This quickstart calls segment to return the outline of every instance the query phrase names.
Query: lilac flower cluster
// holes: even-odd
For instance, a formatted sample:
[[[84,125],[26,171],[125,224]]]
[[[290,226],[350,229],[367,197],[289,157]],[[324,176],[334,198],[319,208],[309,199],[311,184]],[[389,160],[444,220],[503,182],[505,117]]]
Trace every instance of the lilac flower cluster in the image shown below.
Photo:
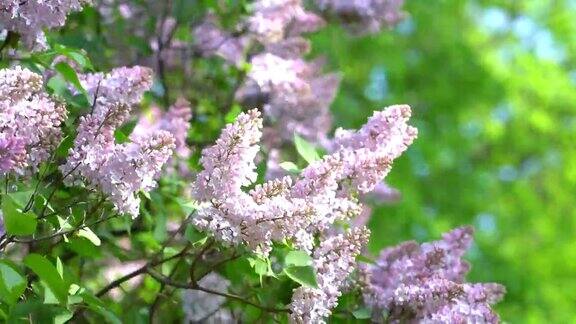
[[[253,14],[248,20],[249,29],[261,43],[266,44],[277,43],[304,33],[315,31],[324,25],[323,21],[320,17],[313,13],[305,10],[301,0],[258,0],[253,5]]]
[[[290,177],[273,180],[255,187],[249,194],[242,190],[256,180],[254,159],[259,151],[258,143],[261,137],[262,121],[256,109],[240,116],[236,122],[227,126],[214,146],[203,150],[201,161],[204,169],[198,176],[194,186],[195,198],[204,203],[194,221],[199,228],[213,232],[223,241],[233,243],[243,242],[255,250],[267,255],[273,241],[293,240],[300,248],[309,251],[313,248],[313,233],[325,230],[338,219],[347,219],[359,213],[360,206],[352,193],[357,190],[368,191],[387,174],[393,160],[403,152],[416,136],[416,130],[406,124],[410,111],[408,106],[393,106],[377,114],[357,133],[350,132],[349,136],[357,136],[367,147],[341,145],[334,153],[309,165],[294,183]],[[367,131],[379,122],[382,133],[372,134]]]
[[[344,235],[330,236],[335,222],[339,220],[348,220],[360,214],[361,207],[355,197],[357,191],[369,191],[387,174],[393,161],[412,143],[417,134],[416,129],[406,125],[411,111],[408,106],[393,106],[375,114],[359,132],[341,131],[341,140],[335,152],[309,165],[296,180],[286,177],[257,185],[247,193],[244,188],[253,184],[256,179],[254,160],[259,150],[258,144],[262,135],[262,120],[257,109],[241,114],[235,123],[227,125],[215,145],[203,150],[201,160],[204,170],[199,173],[193,186],[195,198],[201,203],[193,222],[199,229],[211,232],[223,242],[233,244],[244,244],[256,252],[266,255],[270,252],[273,242],[292,241],[298,248],[313,254],[320,284],[318,289],[302,288],[296,292],[292,305],[294,320],[316,321],[328,315],[336,303],[339,293],[339,287],[353,268],[354,259],[367,239],[368,234],[365,228],[359,227]],[[315,237],[322,236],[322,243],[315,249]]]
[[[152,75],[149,69],[141,67],[117,68],[106,74],[101,73],[82,75],[80,80],[94,103],[92,112],[88,115],[81,117],[74,146],[70,151],[66,164],[60,167],[67,185],[84,185],[97,189],[105,194],[119,212],[129,214],[134,217],[138,215],[140,200],[137,192],[147,192],[155,186],[155,178],[172,154],[175,145],[173,136],[168,132],[159,130],[146,135],[131,135],[131,142],[122,144],[115,143],[114,133],[117,128],[127,121],[132,106],[139,102],[144,92],[150,88]]]
[[[341,78],[336,74],[321,75],[321,64],[317,62],[309,63],[299,58],[292,59],[283,57],[270,53],[264,53],[254,57],[251,62],[252,67],[248,75],[249,80],[244,87],[258,88],[260,96],[264,96],[268,99],[263,108],[267,118],[273,126],[266,129],[267,137],[285,141],[291,141],[295,133],[311,142],[324,144],[328,142],[327,134],[331,130],[332,122],[329,107],[335,96]],[[269,148],[278,147],[278,143],[268,143]],[[241,88],[239,94],[247,93],[246,88]]]
[[[41,76],[18,66],[13,68],[0,70],[0,175],[11,173],[24,174],[29,169],[34,170],[43,162],[49,159],[52,151],[60,142],[61,138],[60,126],[65,119],[67,114],[65,106],[51,98],[48,94],[43,91],[43,81]]]
[[[336,130],[333,146],[336,150],[343,150],[347,152],[345,157],[348,168],[346,173],[351,175],[352,183],[361,192],[366,193],[374,190],[376,186],[384,177],[388,170],[376,167],[381,164],[388,164],[395,159],[410,145],[417,134],[417,130],[406,123],[411,114],[410,106],[405,105],[389,106],[385,111],[376,112],[358,132],[341,129]]]
[[[168,111],[164,112],[157,107],[152,107],[147,115],[141,116],[138,123],[132,132],[132,136],[144,136],[149,133],[161,130],[171,133],[175,141],[175,147],[174,151],[176,160],[172,159],[167,163],[169,167],[168,171],[172,173],[176,171],[181,175],[190,173],[187,166],[187,161],[190,156],[191,151],[186,142],[187,135],[190,128],[190,121],[192,117],[192,108],[187,100],[180,98],[173,105],[169,107]]]
[[[249,31],[238,36],[234,36],[220,29],[214,16],[208,16],[203,24],[195,29],[195,37],[198,50],[205,55],[219,55],[231,63],[238,65],[244,61],[245,54],[253,46],[263,49],[257,53],[251,53],[250,66],[246,82],[237,90],[236,99],[249,108],[262,107],[266,118],[266,124],[272,126],[265,129],[266,139],[274,139],[266,144],[270,151],[276,148],[283,142],[291,141],[295,133],[314,143],[327,143],[327,134],[331,128],[331,121],[329,107],[335,96],[341,78],[336,74],[322,75],[322,64],[320,60],[308,62],[302,58],[310,49],[309,42],[300,35],[304,33],[315,31],[324,26],[324,21],[317,15],[304,9],[301,0],[279,0],[271,1],[263,0],[254,2],[251,8],[251,15],[243,22],[245,26],[239,28]]]
[[[337,17],[340,22],[351,31],[356,34],[373,33],[377,32],[383,27],[389,27],[394,25],[404,18],[404,14],[402,8],[404,0],[315,0],[318,6],[326,15]]]
[[[267,149],[268,160],[267,179],[277,179],[287,174],[279,165],[282,159],[281,150],[283,144],[292,141],[295,133],[309,142],[325,147],[331,152],[340,145],[328,137],[332,127],[330,106],[336,95],[341,78],[337,73],[322,74],[323,62],[319,60],[308,62],[302,58],[310,50],[309,42],[301,36],[303,33],[315,31],[324,26],[323,20],[315,14],[304,9],[301,2],[297,0],[283,0],[281,1],[257,1],[252,8],[252,14],[247,20],[249,33],[235,37],[220,29],[214,16],[210,15],[204,24],[197,28],[195,33],[199,49],[206,55],[220,55],[231,63],[243,62],[239,53],[244,54],[250,43],[256,40],[263,48],[262,52],[252,56],[246,82],[237,90],[236,99],[246,107],[262,107],[265,116],[264,145]],[[393,8],[399,11],[400,1],[395,8],[392,2],[377,2],[373,1],[369,3],[351,2],[354,8],[361,11],[363,5],[368,8],[373,16],[392,15]],[[398,193],[384,183],[379,183],[376,194],[371,196],[383,201],[393,201],[398,199]],[[331,5],[344,6],[334,1]],[[324,6],[330,5],[325,1]]]
[[[295,290],[290,306],[291,314],[291,321],[297,323],[324,323],[324,318],[331,316],[331,309],[337,305],[338,298],[341,296],[341,289],[349,275],[353,272],[356,266],[356,258],[361,252],[363,246],[367,243],[369,236],[369,231],[365,228],[356,228],[350,230],[344,234],[333,236],[321,242],[320,246],[314,251],[314,266],[317,272],[318,284],[318,288],[300,287]]]
[[[225,61],[238,66],[244,61],[245,52],[249,45],[250,41],[248,37],[235,37],[226,31],[222,30],[215,15],[211,14],[208,14],[202,23],[194,29],[193,33],[195,41],[196,49],[201,55],[208,56],[212,56],[216,55],[222,57]]]
[[[248,80],[238,92],[237,96],[241,101],[246,102],[246,93],[258,93],[259,97],[266,97],[263,107],[268,123],[272,126],[266,129],[267,138],[276,138],[286,141],[291,141],[295,133],[314,143],[325,143],[332,125],[329,107],[335,97],[341,78],[336,74],[322,75],[322,61],[307,62],[302,58],[310,49],[309,42],[303,38],[301,34],[315,31],[324,26],[324,21],[317,15],[304,9],[301,1],[294,0],[286,1],[260,1],[254,6],[252,16],[248,19],[251,32],[264,46],[264,51],[251,59],[251,69],[248,75]],[[270,150],[282,143],[267,143]]]
[[[90,4],[91,0],[28,0],[24,1],[20,0],[0,0],[0,30],[7,30],[19,34],[24,42],[29,48],[36,49],[44,49],[46,45],[46,41],[43,30],[63,26],[66,20],[66,16],[71,12],[81,10],[82,6],[86,4]]]
[[[499,323],[498,317],[489,306],[499,301],[505,292],[505,288],[497,284],[473,284],[465,282],[465,276],[469,270],[469,266],[462,258],[472,242],[472,227],[463,227],[444,234],[442,240],[434,242],[421,244],[411,241],[382,251],[376,263],[364,268],[365,277],[365,302],[374,308],[374,314],[380,314],[383,310],[387,312],[389,322],[394,323],[414,322],[447,323]]]

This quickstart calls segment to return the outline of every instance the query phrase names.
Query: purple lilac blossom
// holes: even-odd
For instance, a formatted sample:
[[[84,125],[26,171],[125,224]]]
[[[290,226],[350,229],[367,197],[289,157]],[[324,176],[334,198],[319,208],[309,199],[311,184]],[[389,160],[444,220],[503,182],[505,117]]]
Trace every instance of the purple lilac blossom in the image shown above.
[[[118,212],[129,214],[133,217],[138,216],[140,201],[138,192],[149,192],[156,184],[155,179],[174,151],[174,137],[168,132],[160,130],[142,136],[137,134],[130,137],[131,142],[122,144],[115,143],[114,133],[129,117],[132,106],[139,102],[143,94],[151,85],[152,74],[149,69],[141,67],[125,68],[116,68],[107,74],[99,73],[80,76],[81,81],[94,103],[93,111],[88,115],[81,117],[77,136],[66,163],[60,167],[67,185],[84,185],[98,190],[105,194]]]
[[[66,16],[71,12],[81,10],[82,6],[92,2],[89,0],[28,0],[24,1],[20,0],[0,0],[0,30],[4,29],[13,32],[18,33],[28,48],[33,49],[46,49],[46,40],[43,30],[63,26],[66,20]]]
[[[262,120],[256,110],[241,114],[236,122],[227,126],[215,145],[203,150],[201,162],[204,168],[194,184],[194,196],[202,203],[193,222],[201,229],[212,232],[222,241],[235,244],[244,243],[254,250],[267,255],[274,241],[292,240],[301,250],[312,251],[315,233],[325,231],[337,220],[349,219],[359,214],[362,209],[354,195],[358,190],[367,191],[387,174],[393,160],[403,152],[416,136],[416,130],[406,125],[409,114],[408,106],[391,106],[383,112],[388,118],[378,118],[378,113],[367,123],[372,128],[377,121],[382,123],[383,136],[370,137],[372,147],[352,147],[342,146],[333,153],[311,164],[303,170],[299,178],[294,181],[289,177],[272,180],[256,187],[248,193],[243,188],[253,184],[256,178],[254,159],[259,151],[259,143],[261,136]],[[363,134],[363,128],[357,134]]]
[[[412,142],[417,135],[417,130],[406,123],[411,115],[410,107],[406,105],[394,105],[383,111],[376,112],[358,132],[341,129],[336,129],[335,138],[332,144],[332,149],[349,152],[343,157],[350,161],[346,164],[349,168],[346,172],[350,174],[363,174],[353,178],[352,183],[361,192],[365,193],[373,191],[388,171],[370,167],[385,162],[386,159],[394,161]]]
[[[177,172],[181,175],[191,174],[187,166],[187,161],[191,154],[191,150],[187,145],[186,140],[190,126],[190,121],[192,117],[192,108],[187,100],[180,98],[174,104],[169,107],[168,111],[164,112],[157,107],[152,107],[148,113],[141,116],[138,123],[132,132],[132,136],[143,136],[161,130],[171,133],[175,141],[174,157],[167,163],[168,168],[168,172],[172,173]]]
[[[245,51],[249,45],[249,37],[240,36],[236,37],[232,36],[231,33],[222,30],[218,24],[217,18],[212,14],[208,14],[202,23],[194,29],[193,33],[195,41],[196,50],[203,56],[211,56],[216,55],[221,57],[227,62],[239,66],[244,60]]]
[[[12,136],[4,138],[0,138],[0,175],[3,175],[15,169],[16,167],[25,163],[26,156],[26,152],[25,145],[24,141],[19,138]]]
[[[295,289],[290,306],[291,313],[290,318],[291,322],[296,323],[325,323],[324,318],[331,316],[331,309],[337,305],[338,299],[341,295],[341,289],[345,283],[347,278],[354,270],[356,266],[355,258],[360,254],[363,247],[367,242],[370,234],[368,230],[364,228],[354,228],[343,234],[330,237],[322,241],[319,247],[314,251],[313,255],[318,284],[318,288],[300,287]]]
[[[64,105],[52,99],[43,89],[43,81],[41,76],[18,66],[13,68],[0,70],[0,175],[10,173],[24,174],[29,170],[34,170],[43,162],[48,160],[52,152],[60,142],[62,136],[60,127],[67,115]]]
[[[319,8],[328,16],[333,16],[348,29],[355,34],[375,33],[379,31],[384,27],[392,27],[404,18],[404,14],[401,10],[405,0],[315,0]]]
[[[315,31],[324,26],[324,21],[320,17],[313,13],[305,10],[301,0],[258,0],[253,5],[253,13],[248,19],[248,24],[250,32],[263,44],[275,43],[304,33]]]
[[[491,310],[490,305],[500,301],[505,291],[504,287],[497,284],[474,284],[465,282],[465,276],[469,270],[469,264],[461,258],[472,243],[472,227],[461,227],[443,235],[442,241],[420,244],[413,241],[403,243],[397,246],[383,250],[375,264],[364,267],[365,281],[365,290],[364,297],[367,304],[373,308],[375,315],[385,311],[388,315],[388,321],[392,323],[418,322],[433,323],[441,322],[460,323],[499,323],[499,317]]]
[[[332,125],[329,107],[335,96],[340,82],[340,76],[336,74],[321,74],[323,64],[320,60],[308,62],[301,58],[310,51],[310,43],[300,36],[304,33],[313,32],[324,26],[323,20],[315,14],[306,10],[300,0],[263,0],[254,2],[251,8],[251,14],[245,21],[248,32],[240,36],[233,36],[219,27],[214,15],[208,15],[204,23],[197,27],[194,32],[198,48],[203,55],[219,55],[235,65],[244,60],[245,53],[250,44],[257,43],[263,48],[261,52],[251,56],[249,63],[251,67],[246,82],[237,90],[236,99],[248,108],[261,107],[264,112],[266,125],[270,126],[265,128],[266,139],[279,138],[277,141],[266,143],[269,150],[276,148],[284,142],[291,142],[294,132],[311,142],[325,144]]]
[[[321,28],[325,24],[316,15],[305,10],[300,1],[287,0],[257,1],[252,8],[252,14],[248,19],[249,33],[242,39],[254,38],[263,45],[263,52],[252,56],[246,82],[237,90],[236,99],[246,107],[262,107],[265,116],[264,145],[267,149],[269,158],[274,159],[267,164],[273,167],[282,158],[279,154],[281,147],[292,140],[295,133],[310,142],[329,149],[334,145],[328,135],[332,127],[330,108],[339,87],[340,79],[339,74],[322,74],[322,60],[308,62],[301,58],[308,52],[311,44],[300,35]],[[380,18],[391,24],[400,17],[401,1],[371,1],[365,2],[357,1],[350,4],[353,8]],[[199,28],[198,35],[205,35],[209,32],[215,36],[209,39],[219,43],[230,43],[234,38],[228,33],[220,29],[215,20],[215,16],[209,16],[206,23]],[[398,193],[385,184],[380,183],[378,194],[372,196],[385,202],[398,200]],[[274,179],[287,174],[278,168],[271,168],[267,174],[267,179]],[[342,8],[343,3],[333,2],[331,3]],[[205,54],[215,54],[212,50]]]
[[[280,138],[286,141],[291,141],[295,133],[311,142],[323,144],[328,142],[327,135],[332,126],[332,122],[329,107],[336,95],[340,80],[338,74],[321,74],[321,64],[314,62],[310,63],[300,59],[288,59],[269,53],[263,53],[252,58],[251,67],[245,87],[256,87],[267,100],[263,107],[268,123],[272,125],[267,132],[271,135],[266,138]],[[241,94],[248,92],[241,87],[238,97],[243,101]]]

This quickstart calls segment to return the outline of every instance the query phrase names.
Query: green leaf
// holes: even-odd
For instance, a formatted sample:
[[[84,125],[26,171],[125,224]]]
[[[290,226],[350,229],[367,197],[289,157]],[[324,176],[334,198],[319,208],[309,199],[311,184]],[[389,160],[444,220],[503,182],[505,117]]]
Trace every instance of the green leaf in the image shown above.
[[[69,289],[69,293],[70,295],[74,295],[78,292],[80,291],[81,287],[75,284],[71,284],[70,288]]]
[[[360,254],[356,258],[357,261],[370,264],[375,264],[376,262],[375,260],[368,257]]]
[[[91,258],[99,258],[102,254],[101,249],[98,248],[85,237],[75,237],[70,239],[68,244],[66,246],[79,255],[84,257]]]
[[[31,197],[34,192],[33,190],[25,190],[27,191],[23,191],[13,192],[8,194],[12,199],[15,204],[16,204],[18,208],[23,209],[28,203]]]
[[[197,230],[196,227],[191,224],[188,224],[186,229],[185,232],[185,236],[188,240],[190,242],[196,247],[196,246],[200,246],[205,244],[208,239],[208,236],[204,233]]]
[[[80,50],[67,47],[60,44],[55,44],[53,48],[57,53],[65,56],[73,60],[77,63],[83,68],[88,68],[86,69],[95,70],[89,58]]]
[[[80,229],[77,234],[78,236],[83,237],[89,240],[90,242],[96,246],[100,246],[101,245],[101,241],[99,238],[90,228],[86,227],[87,228]]]
[[[85,90],[81,84],[77,74],[76,72],[68,63],[64,62],[60,62],[55,65],[55,69],[62,75],[65,80],[71,83],[76,87],[76,89],[82,92],[85,92]]]
[[[226,123],[231,123],[235,121],[238,116],[242,111],[242,109],[240,105],[236,104],[234,104],[225,116],[224,119]]]
[[[15,305],[11,310],[7,323],[22,323],[22,319],[28,319],[24,321],[28,323],[30,318],[35,319],[32,323],[54,323],[60,314],[67,313],[66,309],[58,305],[48,304],[39,299],[32,298]]]
[[[27,284],[26,280],[22,276],[17,269],[16,266],[7,261],[1,260],[0,263],[0,300],[4,300],[7,304],[13,305],[17,302],[19,298],[24,292],[26,288]]]
[[[314,269],[312,266],[291,266],[284,269],[284,273],[291,279],[296,282],[304,286],[312,288],[318,288],[318,286]]]
[[[281,162],[279,165],[282,169],[288,172],[293,173],[298,173],[301,171],[299,167],[294,163],[289,161],[285,161],[287,162]]]
[[[179,204],[181,208],[187,215],[190,214],[195,211],[199,208],[199,204],[195,201],[194,200],[188,201],[178,198],[176,199]]]
[[[61,142],[56,150],[56,156],[59,157],[63,158],[68,156],[69,152],[69,150],[73,147],[74,141],[74,137],[69,135],[68,134]]]
[[[55,315],[54,322],[54,324],[64,324],[70,320],[73,316],[73,313],[68,310],[62,310],[60,314]]]
[[[9,195],[6,195],[2,201],[2,209],[4,220],[4,225],[7,233],[14,235],[28,235],[32,234],[36,231],[37,223],[36,215],[30,211],[23,213],[21,209],[18,206],[17,202]]]
[[[120,144],[128,142],[130,142],[130,136],[136,126],[136,121],[128,121],[123,125],[119,128],[115,130],[114,134],[116,142]]]
[[[308,266],[312,265],[312,259],[306,252],[302,251],[291,251],[286,255],[285,260],[285,264],[288,266]]]
[[[71,95],[67,85],[66,81],[62,75],[56,75],[49,79],[47,83],[47,87],[53,91],[53,93],[61,97],[66,98],[71,97]]]
[[[74,107],[83,109],[86,108],[91,107],[92,103],[90,102],[89,101],[88,97],[83,93],[79,94],[77,94],[66,98],[69,103]]]
[[[158,212],[155,216],[155,220],[154,218],[155,224],[153,234],[154,237],[157,241],[162,242],[167,238],[167,218],[165,214],[161,212]]]
[[[69,220],[64,219],[61,217],[57,215],[56,217],[61,230],[65,231],[70,230],[74,228],[68,221]]]
[[[294,135],[294,143],[297,151],[300,156],[306,160],[309,164],[315,161],[320,160],[320,157],[314,146],[299,136],[298,135]]]
[[[89,308],[103,316],[107,321],[107,323],[120,324],[122,323],[116,315],[110,311],[106,309],[106,306],[101,300],[87,292],[83,292],[81,295],[84,301],[89,307]]]
[[[271,262],[269,258],[258,257],[254,258],[249,257],[248,260],[250,265],[260,277],[260,281],[265,276],[276,277],[276,275],[272,269],[271,264]]]
[[[116,129],[114,133],[115,142],[119,144],[130,142],[129,136],[126,135],[122,130],[118,129]]]
[[[65,305],[67,302],[67,298],[69,286],[60,275],[57,269],[52,263],[42,256],[37,254],[29,254],[24,260],[24,264],[29,268],[44,282],[61,304]]]
[[[364,308],[361,308],[357,309],[352,312],[353,316],[357,319],[370,319],[371,317],[371,313],[370,309]]]
[[[64,276],[64,269],[63,264],[60,258],[58,256],[56,259],[56,267],[57,271],[62,279]]]

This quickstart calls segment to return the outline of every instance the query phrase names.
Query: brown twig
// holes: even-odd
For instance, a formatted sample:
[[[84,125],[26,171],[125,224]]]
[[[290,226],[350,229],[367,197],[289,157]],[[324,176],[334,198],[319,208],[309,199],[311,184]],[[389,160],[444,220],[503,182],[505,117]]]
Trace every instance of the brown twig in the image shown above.
[[[171,279],[156,273],[151,270],[148,270],[148,274],[153,278],[159,282],[173,287],[184,289],[188,289],[202,291],[207,293],[216,295],[235,300],[252,306],[265,311],[272,313],[291,313],[290,309],[284,308],[274,308],[261,305],[257,304],[242,297],[237,295],[216,291],[211,289],[200,286],[196,283],[187,284],[174,281]]]

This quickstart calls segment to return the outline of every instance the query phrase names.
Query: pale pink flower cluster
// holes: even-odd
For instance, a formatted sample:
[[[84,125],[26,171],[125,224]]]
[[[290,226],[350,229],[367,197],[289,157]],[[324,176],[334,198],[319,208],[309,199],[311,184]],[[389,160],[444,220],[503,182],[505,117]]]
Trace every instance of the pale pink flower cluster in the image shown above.
[[[46,45],[46,40],[43,30],[63,26],[66,20],[67,15],[71,12],[81,10],[84,5],[92,3],[90,0],[0,0],[0,30],[4,29],[19,34],[28,48],[35,49],[44,49]]]
[[[247,244],[251,248],[264,254],[269,253],[273,241],[293,240],[298,247],[308,251],[312,250],[314,233],[325,231],[337,220],[350,218],[360,213],[360,207],[353,193],[357,191],[368,191],[387,174],[394,159],[399,156],[416,137],[416,130],[406,124],[410,113],[408,106],[392,106],[371,118],[367,125],[357,133],[350,133],[350,136],[358,136],[366,143],[366,147],[343,145],[332,154],[309,165],[294,183],[290,177],[273,180],[255,187],[249,194],[242,189],[254,183],[256,177],[254,160],[259,150],[258,144],[261,137],[262,120],[256,110],[241,114],[236,122],[227,126],[214,146],[203,150],[201,161],[204,169],[198,176],[194,186],[195,198],[203,203],[194,221],[199,228],[213,232],[217,237],[226,242]],[[382,134],[368,134],[369,138],[361,138],[376,122],[381,122]]]
[[[22,175],[28,170],[34,170],[43,162],[49,159],[52,152],[60,142],[62,136],[60,127],[68,114],[64,105],[51,98],[43,89],[43,80],[41,76],[26,69],[18,66],[13,68],[0,70],[0,175],[13,172]]]
[[[319,7],[327,16],[334,16],[346,27],[353,32],[357,34],[374,33],[379,31],[384,27],[390,27],[396,24],[404,18],[404,14],[401,10],[405,0],[314,0]]]
[[[150,191],[155,185],[155,178],[172,154],[174,147],[174,138],[170,133],[160,130],[145,136],[133,135],[129,143],[119,144],[115,143],[114,131],[128,119],[132,106],[139,102],[143,94],[151,85],[152,74],[149,69],[141,67],[126,68],[122,67],[113,70],[108,74],[99,73],[80,76],[82,84],[88,92],[93,103],[93,109],[89,115],[81,117],[74,146],[70,151],[66,164],[60,167],[67,185],[84,185],[98,190],[105,194],[119,212],[137,216],[139,212],[140,199],[137,193]]]
[[[339,220],[348,220],[360,213],[361,208],[355,197],[358,191],[369,191],[389,171],[392,161],[403,152],[416,136],[416,130],[406,124],[410,114],[409,106],[392,106],[374,115],[363,128],[357,132],[347,131],[334,153],[309,165],[296,180],[286,177],[259,184],[247,193],[245,189],[256,181],[254,158],[258,153],[261,136],[262,120],[257,109],[241,114],[235,123],[227,125],[215,145],[203,150],[201,161],[204,168],[193,185],[195,198],[201,202],[193,221],[197,227],[210,232],[223,242],[231,244],[244,244],[254,251],[266,255],[271,251],[273,242],[291,241],[298,248],[312,254],[319,284],[318,288],[298,288],[295,292],[291,306],[293,322],[319,323],[337,303],[341,287],[354,268],[355,259],[368,239],[368,231],[363,227],[355,228],[345,234],[330,236],[335,222]],[[320,245],[315,248],[315,238],[322,237]],[[375,129],[380,129],[380,134],[371,133]],[[351,143],[355,139],[360,143]]]
[[[325,323],[324,318],[331,316],[331,309],[337,305],[338,299],[341,295],[341,288],[345,284],[346,280],[356,267],[356,257],[360,254],[363,247],[367,242],[369,238],[369,231],[365,228],[354,228],[343,234],[331,237],[321,242],[319,247],[313,252],[314,262],[314,266],[317,276],[318,288],[302,287],[297,288],[294,292],[290,306],[291,313],[290,316],[291,322],[298,323]]]
[[[366,193],[374,190],[375,186],[381,181],[388,170],[383,170],[375,166],[395,159],[410,145],[417,134],[417,130],[406,124],[411,115],[410,107],[406,105],[395,105],[389,107],[385,111],[375,112],[365,125],[358,131],[345,130],[340,128],[336,130],[333,149],[340,150],[346,149],[347,153],[345,157],[349,169],[344,172],[352,175],[352,185],[362,192]],[[378,154],[372,154],[377,150]]]
[[[6,137],[2,136],[0,139],[0,175],[3,175],[13,170],[18,166],[24,165],[27,156],[25,146],[23,140],[19,138],[10,136]]]
[[[257,38],[261,42],[265,44],[276,43],[301,34],[314,31],[323,26],[324,22],[320,17],[315,14],[305,10],[301,0],[258,0],[253,5],[253,14],[248,20],[249,29]]]
[[[251,62],[252,66],[248,76],[249,80],[245,86],[251,87],[255,85],[261,94],[267,97],[267,101],[263,106],[266,117],[273,126],[268,128],[266,132],[271,137],[279,138],[285,141],[291,141],[295,133],[311,142],[324,144],[328,142],[327,135],[331,129],[332,123],[329,107],[336,95],[340,80],[338,74],[321,74],[321,65],[316,62],[307,62],[299,58],[289,59],[270,53],[264,53],[254,57]]]
[[[221,57],[226,61],[235,65],[240,65],[244,60],[246,49],[249,45],[250,40],[249,37],[235,37],[231,35],[231,33],[222,30],[215,15],[213,14],[208,14],[202,23],[194,29],[193,33],[195,41],[196,49],[201,55],[208,56],[216,55]]]
[[[499,301],[503,296],[505,288],[497,284],[473,284],[465,282],[465,276],[469,270],[469,265],[462,258],[472,241],[472,227],[462,227],[446,233],[440,241],[421,244],[411,241],[383,250],[375,264],[364,267],[365,281],[365,302],[374,309],[375,317],[384,310],[388,315],[387,320],[393,323],[415,322],[434,323],[499,323],[498,317],[489,306]]]
[[[295,133],[311,142],[324,144],[332,125],[329,107],[335,97],[340,81],[339,74],[322,74],[322,61],[308,62],[302,58],[309,50],[310,46],[308,41],[300,36],[304,33],[312,32],[324,27],[324,21],[317,15],[304,9],[302,2],[298,0],[270,1],[258,1],[254,6],[252,16],[248,19],[251,32],[264,46],[264,52],[251,58],[251,69],[248,75],[248,80],[238,92],[237,97],[240,101],[247,102],[246,93],[258,93],[259,97],[267,98],[262,105],[268,122],[271,126],[266,129],[267,138],[279,138],[283,141],[291,141]],[[282,143],[267,143],[270,150],[276,148]]]
[[[328,109],[335,96],[341,79],[337,74],[322,74],[322,61],[307,62],[302,58],[309,50],[310,46],[308,41],[300,36],[304,33],[315,31],[324,26],[324,21],[317,15],[306,10],[300,0],[263,0],[254,2],[251,8],[251,14],[244,22],[248,33],[234,36],[220,29],[214,15],[209,15],[204,23],[196,28],[194,35],[198,49],[205,55],[218,55],[223,57],[229,62],[237,65],[244,60],[247,51],[255,42],[262,48],[261,52],[251,56],[250,67],[246,82],[237,90],[236,99],[248,108],[263,108],[266,121],[266,139],[278,139],[264,144],[271,150],[276,148],[284,142],[292,140],[295,133],[314,143],[323,143],[327,141],[327,134],[331,128],[331,116]]]
[[[169,167],[168,171],[172,173],[177,172],[181,175],[190,173],[187,166],[187,161],[190,156],[191,151],[186,142],[192,116],[192,109],[189,102],[183,98],[179,98],[174,104],[169,107],[168,111],[164,112],[159,108],[155,106],[151,108],[148,114],[142,115],[132,133],[132,136],[143,136],[161,130],[171,133],[175,141],[175,160],[173,157],[167,164]]]
[[[315,31],[324,26],[323,20],[313,13],[305,10],[301,1],[288,0],[256,1],[252,8],[252,14],[247,20],[249,33],[234,37],[229,33],[221,30],[214,15],[209,15],[205,23],[197,29],[196,37],[203,45],[209,44],[214,50],[208,51],[204,45],[199,47],[207,55],[219,55],[232,63],[241,61],[241,57],[232,57],[228,52],[232,50],[243,55],[250,43],[249,39],[256,39],[263,49],[261,53],[251,56],[250,67],[246,81],[237,91],[236,98],[243,106],[251,108],[255,107],[262,108],[265,118],[264,145],[267,149],[268,163],[267,179],[275,179],[283,176],[287,173],[278,165],[282,158],[281,149],[285,143],[291,142],[295,134],[314,144],[321,146],[332,152],[337,145],[329,136],[332,126],[330,106],[336,96],[341,77],[336,73],[322,74],[322,60],[309,62],[303,59],[304,55],[309,52],[310,43],[300,35],[304,33]],[[374,16],[380,17],[387,16],[391,25],[394,8],[398,13],[401,3],[397,3],[395,8],[393,1],[370,1],[366,2],[351,1],[350,6],[356,10],[368,11]],[[384,183],[379,183],[376,192],[372,197],[386,202],[398,200],[399,193]],[[343,8],[343,3],[332,2],[333,5]],[[330,6],[327,1],[322,6]]]
[[[103,19],[106,23],[115,23],[115,14],[117,14],[124,19],[128,19],[133,18],[139,14],[140,14],[139,10],[135,8],[135,4],[131,1],[127,0],[95,0],[95,6]],[[141,17],[135,17],[140,20]]]

